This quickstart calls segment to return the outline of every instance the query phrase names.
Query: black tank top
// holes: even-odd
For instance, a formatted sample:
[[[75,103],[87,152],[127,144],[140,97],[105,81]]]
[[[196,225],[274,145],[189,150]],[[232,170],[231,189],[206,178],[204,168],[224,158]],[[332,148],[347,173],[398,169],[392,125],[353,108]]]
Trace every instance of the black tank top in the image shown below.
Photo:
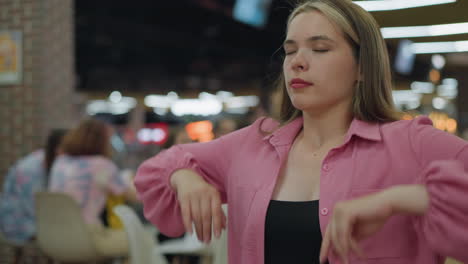
[[[319,257],[322,238],[319,222],[319,200],[312,201],[298,202],[271,200],[267,211],[265,227],[265,264],[282,264],[286,263],[303,264],[319,264]]]

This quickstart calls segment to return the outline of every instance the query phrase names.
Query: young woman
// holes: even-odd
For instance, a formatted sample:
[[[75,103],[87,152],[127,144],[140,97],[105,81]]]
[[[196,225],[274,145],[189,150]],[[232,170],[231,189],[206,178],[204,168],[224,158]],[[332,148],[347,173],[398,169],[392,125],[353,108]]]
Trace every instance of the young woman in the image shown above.
[[[428,118],[421,117],[411,121],[400,121],[392,103],[389,58],[379,28],[370,14],[349,0],[311,0],[299,5],[289,17],[284,48],[285,55],[280,85],[285,95],[280,123],[268,118],[258,120],[252,125],[208,143],[176,146],[143,163],[139,169],[135,182],[147,216],[161,231],[174,236],[192,230],[192,223],[201,241],[210,242],[212,230],[217,237],[225,225],[225,218],[219,205],[229,203],[228,230],[229,263],[315,263],[327,261],[331,263],[428,264],[442,263],[446,255],[468,262],[468,143],[456,137],[435,129]]]
[[[49,133],[46,143],[45,148],[37,150],[24,157],[18,161],[10,168],[3,184],[3,191],[0,198],[0,232],[11,242],[21,245],[33,239],[36,233],[35,208],[34,196],[36,192],[46,189],[50,170],[55,159],[59,151],[58,148],[66,130],[62,129],[54,129]]]

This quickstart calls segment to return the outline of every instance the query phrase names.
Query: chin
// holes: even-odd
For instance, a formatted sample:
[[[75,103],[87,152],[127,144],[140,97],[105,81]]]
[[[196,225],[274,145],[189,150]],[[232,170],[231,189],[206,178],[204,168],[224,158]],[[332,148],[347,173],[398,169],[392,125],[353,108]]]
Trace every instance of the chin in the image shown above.
[[[319,104],[314,104],[309,101],[307,102],[304,100],[300,100],[300,99],[298,100],[292,100],[291,102],[294,107],[299,110],[303,111],[307,109],[315,108],[319,106]]]

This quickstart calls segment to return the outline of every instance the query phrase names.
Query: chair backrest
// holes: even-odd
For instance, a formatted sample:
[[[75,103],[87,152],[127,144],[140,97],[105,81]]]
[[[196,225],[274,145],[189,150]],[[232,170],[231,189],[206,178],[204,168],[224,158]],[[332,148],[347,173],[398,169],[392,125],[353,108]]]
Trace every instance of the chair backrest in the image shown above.
[[[39,248],[47,255],[52,258],[61,262],[77,262],[89,260],[98,259],[98,255],[88,228],[86,225],[82,215],[81,209],[75,200],[70,196],[63,193],[43,192],[39,192],[35,194],[37,230],[37,240]]]
[[[224,230],[221,235],[219,239],[215,240],[214,239],[213,252],[213,264],[226,264],[228,263],[228,259],[227,236],[227,230]]]
[[[114,211],[121,220],[124,226],[128,238],[130,250],[130,260],[131,264],[167,264],[167,262],[163,256],[158,252],[158,245],[152,233],[149,234],[134,211],[126,205],[119,205],[114,207]]]
[[[222,233],[219,239],[215,240],[213,247],[213,264],[227,264],[228,262],[228,246],[227,229],[222,232]],[[228,209],[227,205],[223,205],[222,208],[226,216],[227,216],[228,212]]]

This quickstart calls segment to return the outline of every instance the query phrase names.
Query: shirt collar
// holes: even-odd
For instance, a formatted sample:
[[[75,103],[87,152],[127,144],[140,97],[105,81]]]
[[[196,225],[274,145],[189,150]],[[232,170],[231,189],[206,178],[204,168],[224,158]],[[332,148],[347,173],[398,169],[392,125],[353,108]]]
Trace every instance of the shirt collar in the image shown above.
[[[289,123],[277,129],[272,133],[264,137],[264,140],[269,140],[269,142],[273,145],[279,146],[282,145],[287,145],[292,144],[293,141],[296,136],[302,128],[303,126],[303,119],[302,117],[298,117]]]
[[[278,146],[283,145],[291,145],[297,135],[303,127],[303,117],[299,117],[286,125],[277,129],[272,133],[268,135],[263,138],[265,140],[269,140],[270,144]],[[347,133],[345,138],[345,142],[347,142],[351,139],[353,135],[357,136],[361,138],[373,141],[381,141],[380,125],[377,123],[371,123],[360,120],[354,118]]]
[[[372,123],[360,120],[354,118],[347,133],[345,141],[346,142],[354,135],[355,135],[364,139],[370,140],[373,141],[381,141],[382,137],[381,139],[380,124],[378,123]]]

